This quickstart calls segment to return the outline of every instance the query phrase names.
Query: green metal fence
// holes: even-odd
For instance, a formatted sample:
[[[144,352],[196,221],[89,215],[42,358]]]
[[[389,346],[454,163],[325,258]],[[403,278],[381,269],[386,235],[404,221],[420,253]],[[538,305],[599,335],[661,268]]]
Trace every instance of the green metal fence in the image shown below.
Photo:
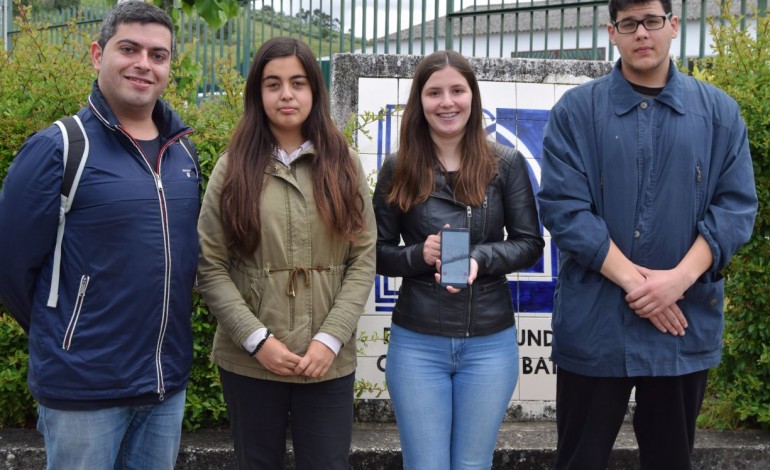
[[[212,30],[200,17],[179,12],[178,43],[202,67],[203,77],[199,92],[206,93],[216,90],[214,63],[224,57],[245,75],[254,52],[267,38],[283,35],[299,38],[308,43],[324,64],[336,52],[356,52],[374,54],[424,54],[441,49],[454,49],[467,56],[561,58],[614,60],[616,52],[609,42],[606,26],[609,19],[605,0],[335,0],[266,0],[244,2],[239,15],[217,30]],[[680,33],[672,48],[681,62],[710,54],[708,17],[719,16],[725,7],[725,0],[672,0],[672,10],[680,19]],[[59,34],[64,23],[76,19],[80,28],[93,38],[97,35],[103,10],[96,8],[79,8],[34,16],[36,20],[46,23],[52,38]],[[767,13],[767,0],[734,0],[729,13],[747,15],[746,27],[751,29],[754,12]],[[15,32],[11,26],[6,47],[12,47]]]

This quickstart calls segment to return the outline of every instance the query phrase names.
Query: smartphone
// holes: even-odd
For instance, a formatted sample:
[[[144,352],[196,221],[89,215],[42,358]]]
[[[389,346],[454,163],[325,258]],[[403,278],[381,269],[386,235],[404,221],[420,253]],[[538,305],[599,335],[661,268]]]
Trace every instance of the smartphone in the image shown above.
[[[443,228],[441,231],[441,285],[459,288],[464,288],[468,286],[467,282],[470,269],[470,260],[469,256],[470,242],[470,236],[468,228]]]

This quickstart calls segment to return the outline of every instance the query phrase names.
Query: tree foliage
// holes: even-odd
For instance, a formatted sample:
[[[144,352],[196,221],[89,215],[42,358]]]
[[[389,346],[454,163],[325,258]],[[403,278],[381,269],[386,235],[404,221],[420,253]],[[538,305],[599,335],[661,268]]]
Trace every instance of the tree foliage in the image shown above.
[[[295,16],[302,24],[314,27],[322,31],[327,31],[329,35],[332,32],[339,32],[341,28],[340,21],[339,19],[335,18],[319,9],[307,10],[300,8],[300,11]]]
[[[235,17],[239,14],[239,3],[244,3],[237,0],[181,0],[181,4],[185,12],[189,14],[195,11],[205,20],[212,29],[217,29],[226,23],[228,19]],[[174,0],[153,0],[155,4],[163,8],[176,20],[177,12],[174,10]]]

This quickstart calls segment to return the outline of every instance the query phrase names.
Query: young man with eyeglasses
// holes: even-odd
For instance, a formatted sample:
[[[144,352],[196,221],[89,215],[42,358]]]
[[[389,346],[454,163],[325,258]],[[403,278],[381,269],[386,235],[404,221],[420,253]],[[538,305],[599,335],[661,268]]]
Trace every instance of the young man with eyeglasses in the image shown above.
[[[542,221],[560,252],[559,278],[554,298],[552,358],[557,366],[557,429],[556,469],[605,469],[633,389],[636,403],[633,420],[642,469],[690,469],[696,419],[704,397],[708,370],[720,362],[723,325],[724,282],[720,273],[735,252],[750,238],[758,204],[746,128],[735,101],[723,92],[679,72],[669,56],[671,43],[678,33],[679,19],[671,13],[670,0],[610,0],[608,34],[621,55],[611,74],[568,91],[552,110],[545,132],[541,188],[538,195]]]

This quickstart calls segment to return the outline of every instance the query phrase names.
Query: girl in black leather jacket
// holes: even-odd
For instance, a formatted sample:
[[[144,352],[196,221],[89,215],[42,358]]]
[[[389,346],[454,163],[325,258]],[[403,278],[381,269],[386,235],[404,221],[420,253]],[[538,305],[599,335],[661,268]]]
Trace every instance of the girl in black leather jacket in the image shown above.
[[[440,51],[425,57],[417,67],[402,122],[399,152],[387,158],[380,170],[374,196],[374,207],[378,225],[377,272],[382,275],[403,278],[393,315],[386,371],[386,378],[401,437],[404,469],[490,468],[498,430],[516,384],[518,373],[518,354],[513,305],[506,274],[532,266],[541,256],[544,244],[539,227],[533,193],[524,157],[516,150],[489,142],[484,131],[478,83],[469,62],[453,51]],[[442,226],[469,228],[471,238],[469,288],[441,287],[438,273]]]

